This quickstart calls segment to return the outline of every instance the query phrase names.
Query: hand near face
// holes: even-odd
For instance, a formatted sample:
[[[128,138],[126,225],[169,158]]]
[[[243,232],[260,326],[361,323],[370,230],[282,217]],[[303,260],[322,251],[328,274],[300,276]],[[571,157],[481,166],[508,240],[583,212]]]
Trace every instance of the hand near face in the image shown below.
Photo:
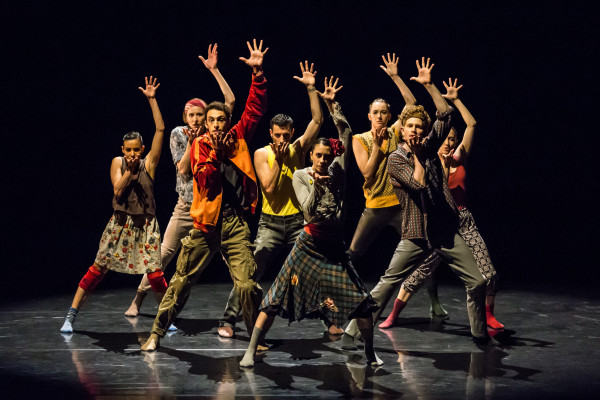
[[[411,77],[410,79],[418,82],[424,85],[431,84],[431,71],[435,64],[430,64],[430,58],[425,59],[423,56],[420,64],[418,59],[416,60],[416,64],[418,71],[418,77]]]
[[[253,39],[253,45],[250,44],[250,42],[247,42],[248,49],[250,50],[250,57],[247,59],[243,57],[239,57],[239,59],[246,63],[249,66],[257,70],[261,70],[264,56],[267,52],[268,48],[265,49],[263,53],[262,49],[263,45],[262,39],[257,47],[256,39]]]
[[[282,142],[278,144],[272,143],[271,142],[270,146],[275,156],[276,161],[280,164],[281,164],[286,153],[289,145],[289,142]]]
[[[141,156],[138,154],[134,155],[136,156],[130,157],[124,157],[124,159],[126,163],[126,170],[129,171],[132,176],[133,179],[136,179],[138,175],[139,171],[139,167]]]
[[[145,88],[141,87],[138,87],[147,98],[155,98],[156,92],[161,83],[157,83],[157,79],[152,76],[149,77],[151,78],[145,77]]]
[[[377,130],[376,130],[373,136],[373,141],[375,149],[376,148],[380,148],[382,145],[385,139],[387,139],[388,135],[387,127],[383,127]]]
[[[229,147],[233,142],[232,136],[230,132],[226,133],[221,131],[216,131],[212,133],[209,133],[208,137],[210,141],[212,146],[216,150],[214,151],[220,152]]]
[[[184,134],[188,137],[188,141],[191,145],[195,139],[200,136],[204,134],[205,130],[205,126],[201,126],[195,129],[191,128],[183,128],[183,129]]]
[[[447,99],[453,101],[457,99],[458,99],[458,91],[464,86],[462,85],[461,85],[457,87],[457,78],[455,78],[454,83],[452,83],[452,79],[450,77],[447,85],[445,81],[443,81],[443,84],[447,91],[447,93],[443,95],[442,96]]]
[[[313,179],[316,185],[325,185],[330,180],[330,176],[328,175],[322,175],[315,171],[309,171],[308,173]]]
[[[337,87],[340,78],[336,78],[334,83],[334,76],[330,76],[329,82],[327,77],[324,78],[324,90],[322,93],[317,91],[317,93],[323,100],[333,102],[335,98],[336,93],[344,87],[342,86]]]

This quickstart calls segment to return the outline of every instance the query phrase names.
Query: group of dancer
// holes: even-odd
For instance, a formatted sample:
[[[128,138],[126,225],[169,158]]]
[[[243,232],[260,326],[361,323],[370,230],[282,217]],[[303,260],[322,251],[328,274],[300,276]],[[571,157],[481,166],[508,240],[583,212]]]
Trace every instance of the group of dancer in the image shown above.
[[[225,101],[208,103],[196,97],[185,104],[183,118],[185,125],[172,130],[170,147],[177,174],[176,188],[179,198],[162,239],[154,211],[153,179],[161,152],[165,127],[155,96],[160,85],[152,75],[140,89],[149,101],[156,128],[149,154],[142,158],[145,148],[141,135],[132,131],[123,136],[122,157],[113,158],[110,177],[114,188],[113,214],[102,235],[96,259],[81,280],[60,332],[71,333],[78,311],[109,270],[144,275],[126,316],[136,317],[147,293],[154,290],[159,306],[149,339],[140,347],[145,351],[154,351],[168,330],[177,330],[173,323],[189,298],[191,288],[218,251],[224,259],[234,284],[217,330],[220,337],[232,338],[240,312],[251,341],[239,365],[252,368],[256,351],[269,349],[264,339],[276,315],[294,322],[306,318],[322,319],[330,334],[342,334],[342,349],[356,349],[355,339],[362,338],[368,365],[382,365],[373,348],[373,328],[395,291],[400,288],[391,314],[378,328],[392,328],[411,295],[426,283],[430,297],[432,316],[445,317],[447,313],[439,301],[433,273],[441,262],[447,263],[465,285],[471,333],[476,342],[485,343],[489,340],[488,329],[503,329],[493,314],[497,275],[467,206],[465,191],[465,168],[475,128],[475,120],[458,96],[457,80],[445,82],[445,96],[432,84],[430,59],[417,60],[418,76],[410,78],[424,86],[437,108],[434,123],[398,74],[398,59],[395,54],[384,56],[382,68],[398,87],[406,104],[397,120],[388,128],[392,116],[389,103],[380,97],[369,104],[370,131],[354,135],[336,97],[342,87],[334,76],[324,79],[323,92],[317,92],[314,65],[300,62],[301,76],[293,77],[306,87],[312,119],[301,136],[294,140],[294,120],[281,113],[270,120],[271,143],[255,151],[253,160],[248,145],[267,107],[267,82],[262,67],[267,48],[255,41],[246,43],[251,55],[239,58],[252,69],[251,87],[241,118],[234,126],[230,119],[236,98],[217,68],[217,44],[209,46],[207,58],[199,57],[220,85]],[[358,275],[364,254],[379,231],[389,224],[402,236],[388,267],[378,283],[370,292]],[[346,174],[351,137],[356,162],[365,179],[363,187],[366,204],[348,250],[343,241]],[[289,255],[266,296],[257,282],[280,251]],[[340,138],[317,137],[324,120],[320,99],[325,103]],[[262,211],[254,244],[246,218],[257,207],[259,186],[262,194]],[[451,102],[457,108],[467,126],[461,143],[451,123]],[[176,270],[167,286],[163,271],[180,248]],[[305,168],[307,155],[312,165]]]

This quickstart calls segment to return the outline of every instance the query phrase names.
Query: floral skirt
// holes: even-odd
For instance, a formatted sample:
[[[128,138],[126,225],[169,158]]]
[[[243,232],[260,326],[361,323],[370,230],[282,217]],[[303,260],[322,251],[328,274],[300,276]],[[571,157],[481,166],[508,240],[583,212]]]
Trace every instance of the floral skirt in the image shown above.
[[[354,269],[340,241],[317,239],[303,230],[298,237],[292,250],[271,287],[261,303],[260,309],[270,314],[277,314],[291,322],[309,318],[320,318],[341,327],[346,320],[361,317],[369,317],[378,307]]]
[[[98,265],[105,266],[110,270],[123,273],[134,274],[140,274],[149,273],[161,270],[160,232],[156,217],[149,215],[131,215],[120,212],[115,212],[109,221],[101,237],[99,249],[94,262]]]

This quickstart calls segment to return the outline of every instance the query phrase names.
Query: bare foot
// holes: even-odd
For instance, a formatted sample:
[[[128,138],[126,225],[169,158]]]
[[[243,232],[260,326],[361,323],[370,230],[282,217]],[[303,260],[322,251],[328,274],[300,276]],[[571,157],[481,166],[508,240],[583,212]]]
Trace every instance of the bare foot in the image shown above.
[[[125,312],[125,316],[130,317],[137,317],[143,301],[147,293],[138,291],[128,310]]]
[[[159,342],[160,340],[158,335],[156,334],[151,334],[147,341],[141,346],[141,350],[144,351],[155,351],[159,346]]]
[[[328,330],[328,333],[331,335],[342,335],[344,332],[344,330],[340,328],[335,325],[331,325]]]
[[[223,326],[218,328],[218,335],[221,337],[227,338],[231,338],[234,336],[234,332],[232,327],[228,326]]]

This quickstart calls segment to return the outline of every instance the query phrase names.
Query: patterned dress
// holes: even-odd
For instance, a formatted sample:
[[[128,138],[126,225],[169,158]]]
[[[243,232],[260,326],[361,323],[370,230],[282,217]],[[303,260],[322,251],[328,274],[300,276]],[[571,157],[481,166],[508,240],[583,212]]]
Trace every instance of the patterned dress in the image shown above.
[[[154,214],[153,180],[145,169],[145,161],[140,160],[140,170],[137,180],[131,182],[121,199],[113,199],[114,212],[107,225],[100,240],[99,249],[94,262],[98,265],[105,266],[110,270],[123,273],[134,274],[152,273],[161,270],[160,242],[161,238],[158,223]],[[124,172],[125,162],[122,162],[122,172]]]
[[[294,246],[273,284],[264,298],[260,308],[269,314],[277,314],[291,322],[305,318],[321,318],[339,327],[348,319],[369,317],[378,307],[371,297],[364,284],[358,276],[346,253],[342,235],[343,229],[342,216],[347,157],[348,151],[334,159],[328,170],[330,178],[326,184],[317,184],[310,175],[312,167],[294,171],[293,182],[294,190],[302,209],[307,225],[298,237]],[[344,146],[348,147],[351,130],[337,102],[332,116]]]

